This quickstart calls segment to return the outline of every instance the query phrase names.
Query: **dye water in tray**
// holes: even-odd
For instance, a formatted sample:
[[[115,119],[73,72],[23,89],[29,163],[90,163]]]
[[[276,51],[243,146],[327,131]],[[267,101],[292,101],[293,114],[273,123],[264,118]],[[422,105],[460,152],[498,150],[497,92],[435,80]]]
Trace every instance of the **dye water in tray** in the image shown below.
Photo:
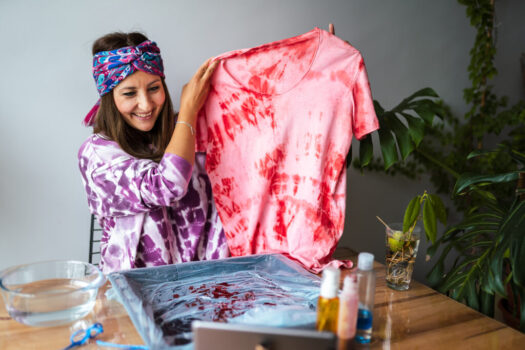
[[[121,299],[137,329],[147,345],[161,347],[169,346],[176,349],[192,342],[191,323],[195,320],[248,323],[269,326],[278,326],[314,328],[316,315],[315,310],[320,284],[320,279],[302,268],[301,266],[281,255],[259,255],[255,256],[209,261],[195,262],[159,267],[133,270],[110,274],[109,278]]]

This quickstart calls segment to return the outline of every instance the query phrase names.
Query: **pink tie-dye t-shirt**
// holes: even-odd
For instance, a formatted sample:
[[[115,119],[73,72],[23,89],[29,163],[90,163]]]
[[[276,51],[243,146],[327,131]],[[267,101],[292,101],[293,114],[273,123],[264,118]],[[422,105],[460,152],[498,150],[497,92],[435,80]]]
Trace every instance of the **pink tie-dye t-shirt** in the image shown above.
[[[197,149],[207,153],[206,169],[209,175],[216,204],[224,228],[231,254],[235,256],[275,252],[283,253],[300,262],[311,271],[318,272],[332,260],[332,254],[343,232],[346,189],[345,159],[350,147],[353,134],[359,139],[378,128],[366,71],[361,54],[349,44],[323,30],[316,28],[302,35],[253,48],[229,52],[218,57],[221,61],[213,76],[211,92],[198,120],[197,131]]]

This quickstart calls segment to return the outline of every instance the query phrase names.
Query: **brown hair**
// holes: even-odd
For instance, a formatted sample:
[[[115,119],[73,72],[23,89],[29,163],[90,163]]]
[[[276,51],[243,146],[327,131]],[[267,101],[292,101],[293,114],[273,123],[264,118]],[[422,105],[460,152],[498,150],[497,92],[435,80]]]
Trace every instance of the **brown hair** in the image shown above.
[[[145,132],[136,129],[128,125],[118,110],[115,104],[112,91],[101,97],[100,106],[95,118],[94,129],[94,133],[101,133],[117,143],[127,153],[138,158],[160,161],[171,138],[174,127],[175,115],[172,104],[164,78],[162,78],[162,83],[166,97],[164,105],[152,130]],[[106,35],[96,40],[93,45],[92,49],[93,55],[99,52],[113,50],[123,47],[132,46],[136,46],[149,39],[144,35],[137,32],[128,33],[115,32]]]

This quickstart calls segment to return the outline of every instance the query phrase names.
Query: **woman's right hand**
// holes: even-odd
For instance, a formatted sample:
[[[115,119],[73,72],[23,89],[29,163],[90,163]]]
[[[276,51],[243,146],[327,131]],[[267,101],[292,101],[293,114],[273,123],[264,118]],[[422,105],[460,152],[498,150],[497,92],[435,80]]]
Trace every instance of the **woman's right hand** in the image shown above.
[[[180,102],[179,121],[181,117],[188,118],[190,123],[193,125],[197,114],[202,107],[209,93],[211,80],[212,75],[219,63],[219,60],[212,62],[212,58],[210,58],[200,66],[198,70],[187,84],[183,86]]]

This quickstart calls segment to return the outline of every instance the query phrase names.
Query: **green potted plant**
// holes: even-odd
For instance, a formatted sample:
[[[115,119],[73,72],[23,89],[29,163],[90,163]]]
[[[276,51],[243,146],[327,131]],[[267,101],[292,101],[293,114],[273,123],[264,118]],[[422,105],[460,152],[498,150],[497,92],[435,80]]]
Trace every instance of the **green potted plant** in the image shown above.
[[[430,283],[440,291],[492,317],[496,294],[503,298],[501,304],[510,307],[509,312],[519,320],[520,330],[525,331],[525,203],[523,196],[525,192],[523,181],[525,177],[525,154],[507,146],[502,145],[492,152],[477,151],[470,154],[469,158],[509,155],[517,165],[514,171],[498,174],[464,174],[457,181],[454,192],[455,196],[468,195],[475,196],[479,205],[472,207],[460,223],[448,227],[446,231],[427,251],[429,255],[433,255],[439,247],[443,249],[436,263],[427,277]],[[445,259],[453,251],[457,253],[457,257],[450,268],[445,268]],[[514,183],[516,190],[506,195],[500,188],[508,183]]]
[[[525,250],[517,232],[523,232],[523,221],[519,221],[523,206],[517,199],[522,193],[525,181],[522,153],[525,148],[525,101],[521,100],[507,108],[507,98],[496,95],[490,82],[498,74],[494,62],[496,51],[495,1],[491,0],[458,0],[466,9],[467,16],[476,31],[475,41],[470,53],[471,59],[468,70],[472,86],[464,90],[464,98],[469,107],[468,112],[462,117],[455,116],[437,97],[432,89],[424,89],[411,96],[390,111],[385,110],[374,100],[381,128],[378,133],[382,159],[373,157],[373,147],[370,136],[359,143],[359,159],[353,163],[356,168],[382,172],[392,175],[400,174],[412,179],[423,173],[429,174],[436,193],[450,194],[457,211],[465,216],[462,222],[447,229],[443,236],[427,251],[432,256],[440,246],[443,250],[429,276],[430,281],[442,291],[492,317],[496,295],[503,296],[503,304],[510,306],[511,313],[521,318],[521,330],[525,331],[524,322],[523,267],[516,269],[521,256],[525,257]],[[493,143],[495,138],[505,145],[496,152],[481,152],[487,143]],[[450,271],[445,269],[445,256],[451,256],[453,252],[459,255]],[[515,183],[520,175],[522,180],[521,185]],[[525,66],[522,61],[522,73],[525,78]],[[436,116],[440,118],[440,123],[434,123]],[[492,245],[500,247],[499,250],[491,249]],[[473,277],[481,277],[477,282]],[[417,123],[412,119],[418,117]]]

